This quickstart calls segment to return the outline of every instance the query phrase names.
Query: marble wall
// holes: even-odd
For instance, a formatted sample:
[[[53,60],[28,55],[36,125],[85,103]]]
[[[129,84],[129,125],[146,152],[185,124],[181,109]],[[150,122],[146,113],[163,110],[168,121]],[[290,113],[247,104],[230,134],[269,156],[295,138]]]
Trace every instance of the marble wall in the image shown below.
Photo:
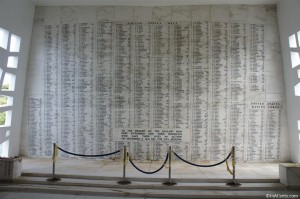
[[[280,47],[275,6],[271,5],[248,6],[240,5],[220,5],[214,6],[129,7],[36,7],[24,104],[22,143],[22,153],[31,156],[51,156],[53,141],[69,151],[85,154],[100,154],[116,150],[126,144],[135,159],[164,159],[168,146],[172,145],[175,151],[186,159],[218,161],[223,159],[230,151],[232,144],[236,146],[238,160],[251,161],[280,161],[288,159],[285,96]]]

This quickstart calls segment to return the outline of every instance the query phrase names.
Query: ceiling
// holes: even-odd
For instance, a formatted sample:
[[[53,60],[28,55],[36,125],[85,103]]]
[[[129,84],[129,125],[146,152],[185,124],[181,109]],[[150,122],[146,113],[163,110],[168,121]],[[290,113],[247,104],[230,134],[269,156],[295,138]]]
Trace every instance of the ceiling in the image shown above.
[[[278,0],[32,0],[32,1],[35,5],[42,6],[73,6],[80,5],[84,6],[99,5],[106,5],[117,6],[115,5],[124,6],[159,6],[182,5],[202,5],[225,4],[276,4]]]

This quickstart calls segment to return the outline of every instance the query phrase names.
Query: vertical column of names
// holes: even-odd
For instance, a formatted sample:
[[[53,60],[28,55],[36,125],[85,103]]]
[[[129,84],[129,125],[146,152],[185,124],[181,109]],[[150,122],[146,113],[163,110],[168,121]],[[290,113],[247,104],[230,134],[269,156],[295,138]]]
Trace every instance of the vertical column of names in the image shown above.
[[[173,25],[173,47],[172,60],[173,64],[172,73],[172,86],[173,84],[172,93],[173,127],[176,128],[184,128],[186,129],[190,127],[190,68],[191,70],[190,61],[190,54],[191,48],[190,44],[191,30],[191,22],[174,22],[177,23]],[[185,143],[174,143],[173,145],[176,149],[177,153],[187,155],[190,150],[187,148]]]
[[[133,75],[134,73],[133,92],[134,100],[133,104],[134,110],[134,128],[150,128],[150,66],[151,62],[150,58],[151,34],[151,29],[150,25],[144,24],[133,24],[134,32],[134,47],[133,45],[134,65],[133,63],[134,68]]]
[[[173,25],[174,30],[173,49],[173,71],[172,69],[173,75],[173,105],[172,103],[173,111],[173,128],[189,128],[189,99],[190,95],[189,91],[190,71],[190,62],[189,64],[190,48],[189,38],[190,36],[190,23],[184,24],[182,21],[182,24]]]
[[[250,161],[257,161],[262,160],[262,146],[263,134],[265,123],[265,117],[264,113],[265,107],[265,103],[263,102],[251,102],[251,104],[249,108],[249,113],[248,120],[249,118],[248,127],[248,141],[247,160]]]
[[[211,149],[210,153],[211,155],[210,160],[219,160],[224,158],[226,146],[227,120],[227,110],[228,72],[228,48],[229,44],[228,37],[228,23],[222,22],[212,22],[212,105],[211,109],[212,113],[211,118]]]
[[[203,21],[199,22],[193,22],[193,26],[192,43],[193,47],[192,56],[193,63],[192,64],[192,93],[193,91],[192,100],[192,132],[193,138],[192,155],[192,159],[195,160],[199,159],[204,160],[208,159],[207,153],[208,139],[208,116],[209,108],[208,103],[209,81],[209,55],[210,23],[207,21]]]
[[[231,50],[230,69],[231,73],[230,84],[230,130],[230,139],[229,143],[239,149],[236,153],[237,160],[244,160],[244,149],[246,121],[245,122],[246,108],[246,81],[247,83],[246,74],[247,61],[246,58],[246,24],[242,23],[231,23]]]
[[[28,130],[29,134],[28,143],[28,149],[29,155],[37,156],[41,156],[42,154],[42,147],[43,143],[42,138],[42,130],[41,123],[42,117],[41,112],[42,104],[42,100],[38,98],[28,98]]]
[[[45,44],[44,52],[45,56],[44,65],[44,125],[44,133],[45,131],[44,142],[45,144],[43,150],[43,155],[47,156],[51,156],[53,147],[52,144],[57,142],[58,138],[59,128],[58,124],[60,119],[58,110],[59,106],[58,100],[59,96],[59,60],[60,54],[59,41],[59,37],[60,29],[59,25],[45,25],[45,35],[44,46]]]
[[[267,102],[266,107],[266,129],[264,138],[265,144],[265,154],[264,160],[279,160],[280,158],[280,141],[281,121],[281,104],[278,102]]]
[[[76,108],[75,103],[75,92],[76,70],[76,24],[62,24],[61,35],[61,51],[62,55],[61,60],[61,117],[61,144],[65,150],[70,151],[76,151],[76,141],[75,137],[76,127],[76,117],[75,112]]]
[[[262,24],[250,24],[250,28],[249,26],[250,32],[250,61],[249,82],[249,91],[252,92],[256,93],[257,95],[262,96],[264,101],[265,91],[265,76],[264,71],[265,73],[264,62],[264,53],[265,49],[264,44],[264,25]]]
[[[97,61],[96,76],[95,80],[96,84],[95,86],[96,92],[96,114],[95,112],[96,120],[96,132],[94,142],[94,146],[97,154],[101,154],[106,153],[113,150],[111,147],[112,137],[112,114],[112,89],[113,57],[113,22],[97,22],[97,47],[96,56]]]
[[[132,91],[132,86],[131,82],[132,76],[132,36],[131,25],[127,23],[116,23],[116,36],[115,40],[116,44],[115,51],[115,60],[114,83],[115,89],[114,97],[115,119],[114,123],[115,128],[132,128],[132,117],[131,119],[132,103],[131,99]]]
[[[160,24],[154,24],[153,27],[153,60],[154,75],[153,82],[153,128],[169,128],[170,126],[169,118],[170,112],[170,51],[169,46],[170,44],[168,30],[168,26]]]
[[[249,65],[250,63],[248,86],[249,86],[248,99],[250,96],[250,101],[248,121],[248,141],[247,145],[249,146],[247,152],[247,160],[252,161],[258,161],[263,159],[263,144],[262,140],[264,136],[265,128],[265,97],[264,62],[264,24],[250,24],[249,27],[249,33],[248,33],[250,44],[249,43],[250,49],[250,58]]]
[[[77,106],[78,110],[78,132],[77,149],[78,153],[85,154],[93,154],[93,129],[94,131],[93,122],[93,98],[94,80],[93,76],[94,72],[94,38],[94,23],[79,23],[79,47],[78,51],[79,55],[78,74],[78,102]]]
[[[150,67],[151,61],[150,56],[151,48],[151,26],[147,24],[140,22],[132,22],[133,38],[133,46],[132,50],[133,58],[133,98],[134,120],[133,122],[134,128],[140,128],[144,129],[146,128],[150,128],[151,124],[150,110]],[[148,156],[149,158],[150,144],[145,141],[140,142],[134,142],[134,153],[137,159],[143,159]]]
[[[153,34],[152,62],[153,64],[153,100],[153,128],[170,128],[170,88],[171,90],[170,81],[170,75],[171,77],[170,68],[170,26],[158,22],[152,24]],[[153,143],[153,159],[163,159],[166,151],[166,144],[158,141]]]

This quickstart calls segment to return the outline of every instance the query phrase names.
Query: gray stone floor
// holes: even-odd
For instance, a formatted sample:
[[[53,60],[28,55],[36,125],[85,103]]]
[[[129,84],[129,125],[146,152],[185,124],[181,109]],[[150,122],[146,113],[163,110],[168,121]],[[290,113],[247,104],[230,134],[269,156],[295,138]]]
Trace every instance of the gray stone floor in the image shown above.
[[[122,177],[122,170],[123,166],[121,160],[106,160],[84,159],[75,159],[59,158],[56,164],[56,173],[58,174],[74,175],[97,176]],[[178,160],[172,162],[172,178],[199,179],[230,179],[233,177],[226,171],[226,165],[224,164],[215,167],[207,168],[200,168],[188,165]],[[279,179],[279,163],[251,163],[237,162],[237,179]],[[21,192],[1,192],[1,186],[0,189],[0,199],[96,199],[96,198],[100,199],[117,198],[110,196],[95,196],[73,195],[41,193]],[[34,173],[51,174],[52,170],[52,158],[23,158],[22,165],[22,173]],[[168,178],[168,167],[162,169],[164,170],[152,175],[146,175],[136,170],[129,164],[126,167],[127,177],[140,178]],[[148,171],[152,171],[160,167],[163,161],[137,161],[136,164],[142,169]],[[276,191],[267,191],[262,193],[264,199],[264,194],[276,194]],[[230,191],[221,191],[223,195],[230,197]],[[206,162],[194,162],[200,164],[213,164]],[[140,197],[123,197],[118,198],[138,198]],[[253,192],[249,192],[250,199]],[[300,194],[299,192],[298,198],[300,198]],[[212,191],[208,191],[209,194]]]
[[[121,160],[106,160],[84,159],[69,159],[59,158],[56,164],[56,174],[67,174],[93,176],[99,176],[122,177],[123,166]],[[233,177],[227,172],[225,163],[221,165],[213,167],[203,168],[195,167],[177,160],[172,162],[172,177],[177,178],[209,178],[230,179]],[[236,177],[242,179],[279,179],[279,163],[252,163],[238,162],[236,168]],[[23,158],[22,172],[31,173],[52,173],[52,158]],[[128,163],[126,169],[127,177],[168,178],[168,171],[167,167],[157,173],[152,175],[148,175],[141,173],[133,168],[133,166]],[[162,161],[138,161],[140,162],[135,162],[137,166],[146,171],[151,171],[155,170],[161,166]],[[198,161],[197,164],[213,164],[211,163]]]
[[[57,194],[41,193],[16,192],[0,192],[0,199],[116,199],[120,198],[129,199],[145,199],[149,197],[127,197],[123,196],[119,197],[107,196],[102,196],[98,195],[98,196],[76,195]],[[298,191],[281,192],[279,191],[268,191],[260,192],[258,197],[257,194],[259,192],[251,191],[244,191],[243,197],[242,195],[241,198],[253,199],[266,198],[300,198],[300,192]],[[221,197],[220,195],[211,198],[225,198],[229,199],[233,197],[230,196],[237,194],[232,191],[222,191],[220,192],[224,194]],[[153,199],[162,199],[160,198],[154,198],[150,197]],[[187,193],[188,195],[188,191],[184,191]],[[167,191],[168,192],[172,193],[173,192]],[[204,197],[200,197],[198,198],[202,198]],[[187,198],[183,198],[181,199],[185,199]]]
[[[0,192],[0,199],[112,199],[116,199],[116,197],[92,196],[74,195],[55,194],[39,193],[35,193],[17,192]],[[126,199],[136,199],[138,198],[126,197]],[[123,196],[122,198],[124,198]]]

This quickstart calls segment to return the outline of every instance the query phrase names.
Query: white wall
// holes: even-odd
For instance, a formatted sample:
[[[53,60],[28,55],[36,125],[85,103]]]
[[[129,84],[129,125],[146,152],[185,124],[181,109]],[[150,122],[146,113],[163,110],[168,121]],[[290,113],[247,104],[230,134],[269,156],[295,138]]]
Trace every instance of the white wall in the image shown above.
[[[92,6],[36,7],[26,82],[20,152],[30,156],[51,156],[53,142],[72,152],[86,154],[101,154],[121,148],[125,142],[134,156],[140,159],[163,159],[169,143],[188,159],[221,160],[233,144],[238,148],[237,153],[238,160],[253,161],[287,161],[289,148],[287,138],[284,84],[278,27],[275,5],[246,6],[242,5],[219,5],[215,6],[120,7]],[[174,127],[179,129],[185,139],[167,142],[161,139],[168,139],[169,134],[163,133],[163,137],[155,136],[151,142],[146,139],[134,140],[130,134],[138,129],[148,133],[150,128],[172,132]],[[145,57],[140,62],[141,52]],[[153,21],[163,25],[147,23]],[[232,61],[231,56],[240,61]],[[121,129],[125,136],[121,138]],[[115,30],[123,30],[120,34]]]
[[[0,143],[2,143],[5,139],[9,139],[9,149],[8,156],[16,156],[19,154],[20,132],[22,116],[23,104],[23,99],[25,83],[26,75],[27,64],[29,52],[30,43],[32,28],[34,12],[34,6],[30,0],[0,0],[0,27],[7,30],[11,33],[21,37],[20,53],[18,53],[19,60],[18,61],[18,68],[10,71],[16,75],[16,83],[14,92],[9,93],[10,96],[13,96],[14,100],[13,105],[10,109],[12,112],[12,120],[11,127],[5,127],[0,128]],[[3,136],[7,130],[10,130],[10,135],[7,137]],[[2,49],[1,51],[2,55],[6,52]],[[6,93],[0,91],[2,95]]]
[[[300,82],[300,80],[297,75],[297,70],[300,69],[300,65],[292,69],[291,65],[290,50],[288,40],[289,36],[296,33],[300,30],[300,0],[280,0],[278,3],[278,19],[280,34],[282,52],[284,73],[286,90],[287,109],[288,119],[289,137],[290,153],[292,162],[298,163],[300,162],[299,135],[300,132],[297,127],[297,120],[300,120],[300,97],[295,97],[294,86]]]

